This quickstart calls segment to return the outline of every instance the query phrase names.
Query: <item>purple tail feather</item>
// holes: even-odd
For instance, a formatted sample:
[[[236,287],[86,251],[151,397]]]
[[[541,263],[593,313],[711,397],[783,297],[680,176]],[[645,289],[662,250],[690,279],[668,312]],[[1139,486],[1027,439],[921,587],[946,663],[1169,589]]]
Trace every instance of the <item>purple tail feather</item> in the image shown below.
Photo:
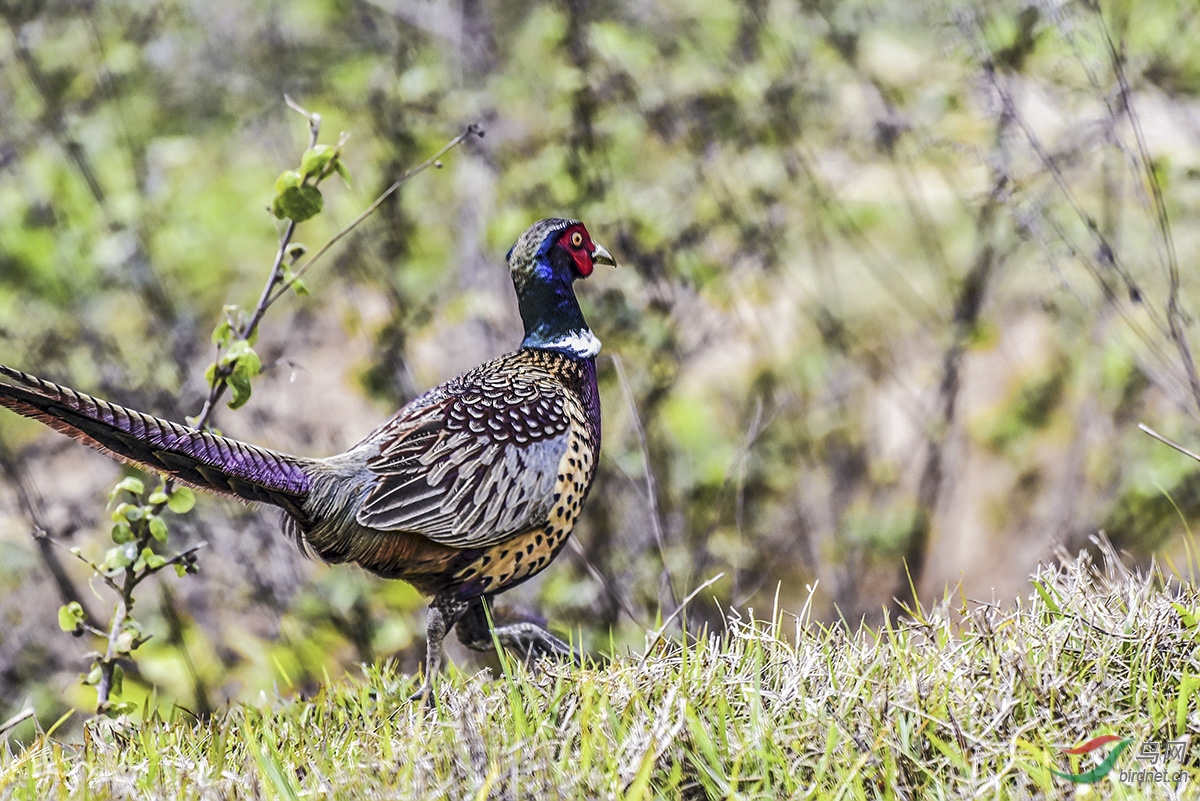
[[[166,474],[200,489],[278,506],[298,514],[310,488],[310,478],[303,468],[308,460],[192,429],[101,400],[0,365],[0,406],[39,421],[117,459],[152,471]]]

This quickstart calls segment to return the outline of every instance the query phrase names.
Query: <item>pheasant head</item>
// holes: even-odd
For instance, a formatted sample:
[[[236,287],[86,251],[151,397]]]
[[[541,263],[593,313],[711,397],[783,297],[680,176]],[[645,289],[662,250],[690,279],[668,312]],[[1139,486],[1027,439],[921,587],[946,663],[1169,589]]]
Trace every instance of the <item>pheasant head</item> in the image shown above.
[[[525,332],[522,347],[558,350],[579,358],[595,357],[601,344],[588,327],[574,294],[573,283],[576,279],[589,277],[597,264],[615,265],[615,260],[605,248],[593,241],[583,223],[575,220],[552,218],[539,221],[524,232],[507,255]]]

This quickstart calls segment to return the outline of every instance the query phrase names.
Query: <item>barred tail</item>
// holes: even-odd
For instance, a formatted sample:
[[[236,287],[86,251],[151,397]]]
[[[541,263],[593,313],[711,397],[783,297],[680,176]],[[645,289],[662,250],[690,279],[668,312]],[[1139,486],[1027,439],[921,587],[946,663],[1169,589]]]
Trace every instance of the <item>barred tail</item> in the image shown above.
[[[0,365],[0,406],[39,421],[114,458],[156,472],[165,473],[196,488],[278,506],[297,514],[309,492],[310,478],[303,467],[307,460],[192,429],[101,400]]]

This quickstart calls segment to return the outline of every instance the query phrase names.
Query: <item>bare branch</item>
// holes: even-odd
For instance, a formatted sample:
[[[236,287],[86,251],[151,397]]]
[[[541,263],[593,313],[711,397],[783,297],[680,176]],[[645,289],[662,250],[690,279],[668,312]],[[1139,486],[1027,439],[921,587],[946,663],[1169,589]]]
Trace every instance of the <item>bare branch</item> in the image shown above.
[[[1176,442],[1160,434],[1143,423],[1139,423],[1138,428],[1155,439],[1167,445],[1185,455],[1199,462],[1200,462],[1200,455]]]

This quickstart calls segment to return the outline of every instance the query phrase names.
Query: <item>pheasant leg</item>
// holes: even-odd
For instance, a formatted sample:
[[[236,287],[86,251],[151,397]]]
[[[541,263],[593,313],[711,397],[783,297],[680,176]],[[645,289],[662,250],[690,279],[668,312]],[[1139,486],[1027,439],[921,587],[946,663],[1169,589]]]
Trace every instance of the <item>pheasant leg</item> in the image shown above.
[[[468,602],[453,595],[438,594],[430,603],[427,622],[427,655],[423,682],[419,689],[409,697],[410,701],[423,700],[430,704],[434,702],[433,685],[434,677],[439,674],[445,657],[444,646],[444,637],[468,608]]]
[[[483,652],[494,649],[493,633],[503,647],[516,655],[528,665],[538,658],[549,657],[569,660],[576,664],[582,664],[582,656],[565,642],[551,634],[531,616],[506,610],[500,615],[494,614],[490,628],[485,605],[490,599],[478,598],[473,600],[458,621],[456,631],[460,641],[470,649]]]

